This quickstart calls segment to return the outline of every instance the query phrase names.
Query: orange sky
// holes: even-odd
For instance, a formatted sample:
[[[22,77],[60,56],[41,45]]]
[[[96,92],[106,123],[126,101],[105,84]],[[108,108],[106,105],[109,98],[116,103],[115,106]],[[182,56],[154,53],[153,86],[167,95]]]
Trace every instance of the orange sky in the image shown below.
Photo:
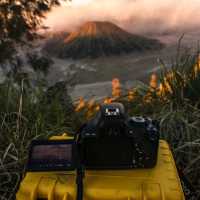
[[[73,0],[71,3],[71,4],[76,6],[83,5],[90,3],[92,0]]]
[[[70,31],[74,29],[78,26],[87,21],[91,21],[95,20],[104,21],[104,20],[113,22],[132,32],[139,33],[152,33],[150,32],[160,33],[179,30],[185,32],[189,30],[195,29],[199,29],[200,25],[200,0],[72,0],[72,3],[67,3],[58,8],[53,9],[46,19],[45,24],[49,26],[54,30],[66,30]]]

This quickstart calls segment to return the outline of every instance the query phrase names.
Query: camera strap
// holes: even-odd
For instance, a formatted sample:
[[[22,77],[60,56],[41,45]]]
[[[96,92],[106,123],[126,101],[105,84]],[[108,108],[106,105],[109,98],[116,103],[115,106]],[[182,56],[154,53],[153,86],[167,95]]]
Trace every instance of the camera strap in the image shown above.
[[[83,166],[79,165],[77,169],[77,175],[76,179],[77,189],[77,195],[76,199],[79,200],[83,200],[83,195],[84,189],[83,180],[85,175],[85,171]]]

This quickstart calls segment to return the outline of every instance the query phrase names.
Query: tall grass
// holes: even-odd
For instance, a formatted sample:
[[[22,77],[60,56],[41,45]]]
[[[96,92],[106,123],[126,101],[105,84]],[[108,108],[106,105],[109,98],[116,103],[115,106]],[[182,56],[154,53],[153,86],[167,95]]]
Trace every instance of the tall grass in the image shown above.
[[[155,75],[154,75],[150,85],[142,85],[129,91],[127,95],[120,96],[119,98],[114,98],[114,101],[121,102],[125,105],[126,109],[130,115],[138,115],[149,116],[159,121],[160,125],[161,138],[162,138],[168,141],[174,154],[177,165],[185,174],[200,194],[200,154],[199,156],[200,148],[200,65],[199,52],[194,53],[187,51],[178,51],[176,58],[172,63],[170,68],[165,66],[165,64],[161,61],[162,69],[155,79]],[[97,111],[93,108],[98,107],[98,103],[93,103],[94,107],[87,106],[81,111],[85,112],[85,116],[91,112],[95,113]],[[105,101],[113,100],[112,96]],[[84,105],[88,105],[86,101]]]
[[[72,103],[69,98],[62,102],[61,97],[64,91],[56,90],[56,93],[50,94],[53,92],[45,92],[42,88],[38,87],[33,89],[28,86],[26,80],[22,79],[19,85],[11,80],[1,85],[0,86],[0,199],[15,199],[15,192],[19,183],[21,175],[22,175],[27,157],[27,151],[30,141],[34,138],[46,138],[51,135],[66,132],[73,133],[79,125]]]
[[[44,91],[43,87],[30,87],[29,83],[25,77],[16,80],[11,79],[0,86],[0,183],[0,199],[14,199],[15,193],[24,169],[24,164],[27,158],[27,151],[30,141],[34,138],[46,138],[51,135],[66,132],[74,133],[80,125],[81,121],[85,121],[87,117],[91,117],[97,111],[99,107],[98,103],[92,100],[87,103],[82,100],[77,110],[74,108],[69,96],[65,95],[62,87],[51,88],[49,91]],[[199,104],[200,100],[200,77],[199,56],[198,52],[194,53],[184,52],[184,54],[178,53],[175,60],[172,64],[171,68],[167,68],[162,61],[163,68],[161,72],[158,76],[158,82],[151,85],[142,85],[128,92],[128,94],[114,99],[123,103],[130,115],[146,115],[158,120],[160,123],[161,137],[167,140],[170,144],[174,153],[176,161],[178,167],[182,168],[185,174],[191,181],[198,191],[200,191],[200,172],[199,168],[200,164],[200,108]],[[107,98],[107,102],[111,101]]]
[[[181,52],[178,53],[175,60],[172,64],[170,68],[167,68],[162,61],[163,67],[158,77],[157,87],[151,87],[151,85],[142,92],[137,92],[135,96],[135,101],[127,102],[122,97],[122,101],[125,101],[128,109],[131,114],[148,115],[156,119],[160,122],[161,136],[164,139],[168,141],[173,151],[177,165],[184,172],[198,192],[200,191],[200,167],[200,154],[199,156],[200,148],[200,61],[199,52],[193,53],[187,51]]]

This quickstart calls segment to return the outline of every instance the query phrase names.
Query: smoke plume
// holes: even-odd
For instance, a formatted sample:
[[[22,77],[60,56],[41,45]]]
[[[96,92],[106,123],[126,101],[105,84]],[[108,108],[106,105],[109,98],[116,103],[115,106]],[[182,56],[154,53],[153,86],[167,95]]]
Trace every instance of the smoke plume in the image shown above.
[[[130,32],[143,34],[158,35],[172,33],[182,33],[182,32],[186,33],[191,31],[200,30],[200,0],[92,0],[90,3],[82,5],[70,6],[63,6],[53,9],[51,13],[47,17],[45,23],[52,29],[56,31],[71,31],[75,29],[82,24],[87,21],[109,21],[115,23]]]

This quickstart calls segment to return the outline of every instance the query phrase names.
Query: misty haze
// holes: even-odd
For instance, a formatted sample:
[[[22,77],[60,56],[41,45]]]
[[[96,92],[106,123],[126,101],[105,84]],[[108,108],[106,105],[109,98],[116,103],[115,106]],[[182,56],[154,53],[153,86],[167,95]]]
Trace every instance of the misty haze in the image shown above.
[[[51,84],[57,80],[64,80],[68,69],[71,65],[76,74],[78,84],[72,94],[73,98],[76,99],[80,96],[86,97],[97,96],[106,96],[111,94],[111,79],[118,77],[123,84],[125,88],[134,86],[136,81],[143,81],[148,82],[151,74],[159,71],[161,66],[160,59],[168,66],[177,49],[178,40],[184,35],[181,44],[186,48],[192,48],[196,49],[200,31],[199,24],[200,16],[199,12],[200,4],[197,0],[188,1],[184,0],[177,2],[170,0],[161,2],[157,0],[150,1],[140,0],[136,1],[122,0],[100,1],[94,0],[85,2],[77,1],[71,3],[65,4],[61,7],[53,9],[51,13],[46,16],[45,24],[50,28],[46,30],[47,41],[44,45],[43,51],[51,56],[55,57],[57,65],[53,65],[47,78]],[[135,47],[138,39],[131,43],[128,38],[127,34],[123,35],[125,43],[125,52],[119,42],[124,40],[117,37],[117,32],[114,37],[114,29],[108,36],[108,31],[101,31],[99,27],[83,26],[89,22],[106,22],[111,23],[125,32],[131,34],[144,38],[140,48]],[[156,40],[162,44],[160,48],[149,47],[145,47],[144,40],[146,38]],[[99,88],[103,82],[106,89],[101,93],[100,90],[94,88]],[[121,49],[121,52],[113,53],[112,49],[114,50]],[[136,50],[127,50],[131,47]],[[96,32],[90,29],[96,29]],[[106,53],[103,49],[107,49]],[[57,66],[59,62],[61,66]],[[81,86],[79,84],[87,84]],[[103,45],[103,40],[106,45]],[[109,26],[105,28],[109,29]]]
[[[133,200],[198,200],[200,196],[200,70],[200,0],[13,0],[0,0],[0,155],[0,200],[44,200],[48,199],[93,200],[111,199],[118,200],[126,199]],[[57,147],[57,152],[48,151],[48,143],[54,151]],[[38,151],[33,151],[34,145],[39,145]],[[57,144],[62,144],[64,148],[59,149]]]
[[[113,78],[118,78],[126,89],[133,87],[140,81],[148,83],[151,74],[159,72],[161,65],[160,59],[169,67],[172,58],[176,53],[178,41],[184,33],[181,43],[184,48],[196,48],[200,32],[199,15],[200,3],[198,0],[183,0],[176,2],[169,0],[165,1],[151,0],[153,1],[139,0],[132,1],[128,0],[95,0],[81,1],[78,0],[70,2],[65,2],[59,7],[53,8],[44,21],[45,29],[40,31],[46,39],[34,41],[33,45],[33,49],[22,49],[18,51],[19,57],[23,57],[24,63],[23,70],[31,74],[33,79],[37,79],[38,75],[33,72],[25,56],[34,52],[39,55],[51,58],[51,64],[47,74],[43,77],[47,80],[49,87],[59,82],[67,80],[74,76],[73,87],[70,88],[70,92],[74,101],[81,97],[88,99],[92,96],[98,98],[102,98],[111,95],[111,82]],[[4,74],[5,74],[5,67],[0,71],[2,81],[5,80]],[[98,89],[104,83],[104,91]],[[10,70],[8,65],[6,71]],[[29,56],[29,61],[33,58]],[[43,76],[40,72],[39,76]]]

